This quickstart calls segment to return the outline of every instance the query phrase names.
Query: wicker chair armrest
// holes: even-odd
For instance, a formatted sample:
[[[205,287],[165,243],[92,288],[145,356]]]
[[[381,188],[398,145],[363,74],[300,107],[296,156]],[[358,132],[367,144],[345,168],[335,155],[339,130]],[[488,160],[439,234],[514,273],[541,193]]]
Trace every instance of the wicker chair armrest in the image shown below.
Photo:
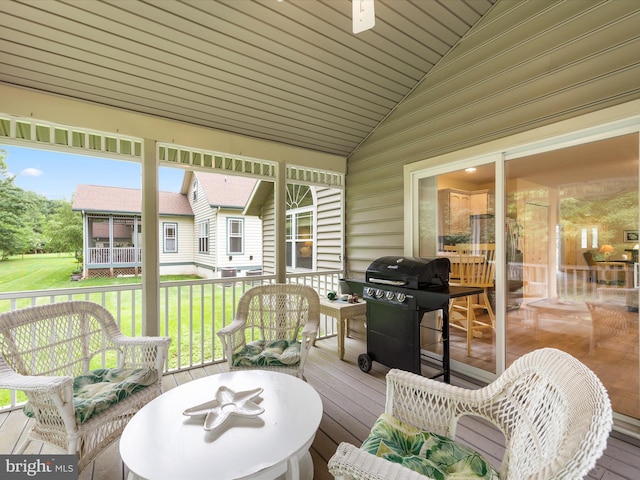
[[[228,357],[241,348],[246,344],[245,329],[246,322],[241,319],[235,319],[228,325],[218,331],[217,334],[221,341],[226,354]]]
[[[112,339],[115,345],[131,348],[154,348],[152,347],[164,348],[168,347],[171,341],[170,337],[152,336],[131,337],[124,335],[118,335]]]
[[[67,432],[71,433],[77,430],[74,412],[73,399],[73,378],[69,376],[24,376],[13,371],[5,363],[0,370],[0,388],[16,390],[20,390],[26,393],[30,400],[39,405],[35,410],[34,414],[37,422],[41,421],[40,417],[53,417],[61,420]]]
[[[335,453],[328,462],[328,466],[329,472],[337,478],[364,480],[424,480],[428,478],[399,464],[385,460],[362,450],[355,446],[343,441],[337,448]]]
[[[239,319],[235,319],[228,325],[217,331],[218,336],[230,336],[239,331],[243,330],[245,326],[245,322]]]
[[[406,371],[394,369],[387,374],[387,387],[385,412],[401,420],[427,431],[454,438],[458,418],[466,413],[474,414],[493,422],[492,416],[480,414],[490,405],[497,392],[491,388],[467,389],[444,383]]]
[[[122,362],[121,367],[144,368],[157,368],[159,377],[162,375],[166,358],[171,341],[170,337],[152,336],[131,337],[121,334],[112,337],[112,340],[115,345],[123,350],[125,354]]]
[[[302,332],[302,337],[303,339],[308,338],[312,341],[315,339],[318,334],[318,325],[316,324],[306,324]]]
[[[63,388],[68,387],[72,387],[73,383],[73,378],[69,376],[27,376],[19,374],[8,368],[0,369],[0,389],[20,390],[26,392],[37,392],[42,393],[58,391]]]

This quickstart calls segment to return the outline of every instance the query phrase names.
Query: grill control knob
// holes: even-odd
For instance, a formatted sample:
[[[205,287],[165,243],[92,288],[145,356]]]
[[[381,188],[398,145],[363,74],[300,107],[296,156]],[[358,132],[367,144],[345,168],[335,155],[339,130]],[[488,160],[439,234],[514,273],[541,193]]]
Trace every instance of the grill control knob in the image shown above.
[[[381,299],[384,295],[384,291],[380,289],[376,289],[375,294],[375,298]]]
[[[370,296],[368,297],[373,297],[374,295],[374,289],[371,287],[366,287],[365,290],[365,295]]]
[[[406,300],[406,296],[404,293],[400,293],[400,292],[396,294],[396,298],[398,302],[402,303]]]
[[[396,297],[395,292],[391,291],[387,291],[385,296],[387,300],[391,301],[392,300]]]

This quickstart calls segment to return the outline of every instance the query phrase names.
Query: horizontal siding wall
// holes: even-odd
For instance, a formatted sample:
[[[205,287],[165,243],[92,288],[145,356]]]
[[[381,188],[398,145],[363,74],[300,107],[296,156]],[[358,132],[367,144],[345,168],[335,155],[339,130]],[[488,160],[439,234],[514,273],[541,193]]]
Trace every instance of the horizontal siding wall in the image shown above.
[[[316,206],[317,212],[316,225],[317,229],[316,236],[316,270],[337,270],[342,269],[342,237],[343,213],[341,197],[343,192],[339,189],[316,187],[311,187],[316,189]],[[275,274],[275,212],[273,192],[265,202],[262,209],[263,235],[263,268],[266,274]]]
[[[194,243],[194,225],[192,217],[163,217],[160,217],[160,231],[159,260],[162,267],[178,266],[176,270],[170,270],[173,272],[177,270],[185,274],[189,274],[193,273]],[[178,252],[164,252],[164,230],[163,225],[167,223],[177,223],[177,238]]]
[[[362,277],[371,260],[383,255],[402,255],[404,242],[403,169],[404,165],[525,131],[640,98],[640,2],[620,0],[610,2],[576,1],[557,2],[501,0],[423,80],[414,90],[349,158],[346,182],[346,243],[348,275],[353,278]]]
[[[246,270],[258,269],[262,268],[262,221],[256,216],[243,216],[240,211],[229,211],[221,210],[217,222],[217,232],[215,236],[218,239],[217,246],[218,269],[223,268],[234,268],[238,269],[237,276],[244,276]],[[228,232],[228,219],[239,219],[243,220],[244,232],[244,250],[242,254],[229,254],[227,238]]]
[[[265,202],[262,208],[262,221],[263,243],[263,273],[269,275],[275,274],[276,265],[275,264],[275,207],[273,193],[272,193]]]
[[[338,189],[326,188],[316,188],[317,208],[316,257],[316,264],[317,270],[337,270],[342,268],[342,236],[343,215],[342,208],[342,191]]]

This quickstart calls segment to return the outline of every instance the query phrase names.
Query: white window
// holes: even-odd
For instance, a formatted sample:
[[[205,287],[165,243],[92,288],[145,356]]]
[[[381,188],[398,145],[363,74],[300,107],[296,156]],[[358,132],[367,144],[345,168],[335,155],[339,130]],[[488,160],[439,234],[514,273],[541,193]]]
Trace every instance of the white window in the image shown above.
[[[198,253],[209,253],[209,221],[199,222],[198,229]]]
[[[244,250],[244,219],[233,219],[229,218],[227,222],[227,249],[229,255],[236,254],[242,254]]]
[[[313,269],[313,264],[315,239],[314,230],[314,202],[311,190],[308,186],[291,184],[287,184],[287,191],[286,239],[286,265],[291,268],[298,269]]]
[[[163,223],[164,243],[164,253],[174,253],[178,251],[177,244],[177,223]]]

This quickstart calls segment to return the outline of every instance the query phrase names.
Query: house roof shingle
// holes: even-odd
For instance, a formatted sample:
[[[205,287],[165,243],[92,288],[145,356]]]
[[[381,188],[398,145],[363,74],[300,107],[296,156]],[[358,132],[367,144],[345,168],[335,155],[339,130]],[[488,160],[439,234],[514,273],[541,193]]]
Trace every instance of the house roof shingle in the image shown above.
[[[72,209],[77,211],[98,212],[114,212],[132,214],[140,214],[142,210],[142,201],[141,190],[137,189],[78,184],[73,199]],[[159,192],[159,214],[166,215],[193,216],[193,212],[186,195],[180,193],[166,192]]]
[[[199,184],[203,191],[210,206],[228,208],[244,209],[258,180],[251,178],[213,173],[199,172],[187,172],[183,181],[182,192],[186,194],[194,175],[198,180]]]

